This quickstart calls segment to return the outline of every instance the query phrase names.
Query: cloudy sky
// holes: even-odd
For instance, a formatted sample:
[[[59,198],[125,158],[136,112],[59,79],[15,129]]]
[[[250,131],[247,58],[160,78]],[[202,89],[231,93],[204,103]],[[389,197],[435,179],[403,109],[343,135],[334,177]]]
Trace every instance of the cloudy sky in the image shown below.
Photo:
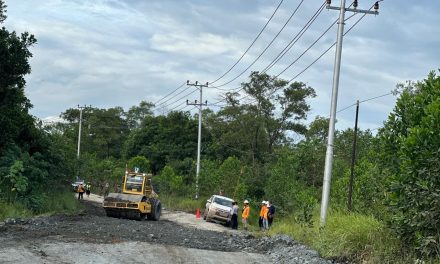
[[[161,99],[187,80],[203,82],[211,82],[221,75],[240,58],[274,11],[280,0],[57,0],[6,0],[8,15],[6,27],[20,32],[27,31],[35,35],[39,42],[31,49],[35,57],[31,58],[32,72],[27,78],[26,94],[33,104],[32,114],[42,119],[59,115],[64,110],[79,105],[90,105],[101,108],[120,106],[127,109],[143,100],[154,102],[167,102],[157,109],[158,113],[171,109],[182,109],[184,101],[197,99],[198,93],[187,95],[194,89],[184,86],[168,97]],[[380,16],[367,15],[344,37],[338,109],[343,109],[359,100],[364,100],[389,93],[397,83],[425,78],[429,71],[440,68],[440,15],[440,1],[430,0],[386,0],[380,3]],[[280,30],[295,9],[299,6],[298,10],[284,29],[261,57],[240,77],[221,88],[225,90],[238,87],[240,83],[246,81],[250,71],[262,71],[291,40],[320,7],[323,1],[315,0],[284,0],[264,32],[235,68],[213,85],[221,85],[236,77],[258,57]],[[268,73],[275,76],[296,60],[280,77],[289,80],[301,72],[336,41],[336,25],[299,59],[296,59],[337,19],[338,11],[324,9],[316,20],[291,49]],[[295,80],[307,83],[317,91],[317,97],[310,101],[312,108],[309,121],[317,115],[329,116],[334,54],[334,47]],[[390,94],[361,104],[360,111],[360,127],[374,129],[380,126],[394,106],[396,98]],[[351,107],[338,113],[338,128],[353,127],[355,107]],[[208,87],[204,92],[204,99],[212,103],[218,101],[223,91]],[[359,0],[359,8],[369,9],[374,2],[370,0]],[[355,15],[346,21],[346,29],[352,26],[362,15]],[[333,0],[333,5],[339,5],[339,0]],[[218,106],[210,106],[214,110],[218,110]]]

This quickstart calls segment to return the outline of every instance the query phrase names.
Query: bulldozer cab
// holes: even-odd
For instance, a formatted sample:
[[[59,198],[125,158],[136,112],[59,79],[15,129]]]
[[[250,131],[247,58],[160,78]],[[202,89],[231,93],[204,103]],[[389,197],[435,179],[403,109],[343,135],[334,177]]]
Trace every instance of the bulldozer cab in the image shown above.
[[[140,173],[135,173],[127,172],[124,177],[123,179],[122,192],[128,194],[137,194],[141,195],[150,196],[152,193],[151,180],[151,176],[150,174]]]

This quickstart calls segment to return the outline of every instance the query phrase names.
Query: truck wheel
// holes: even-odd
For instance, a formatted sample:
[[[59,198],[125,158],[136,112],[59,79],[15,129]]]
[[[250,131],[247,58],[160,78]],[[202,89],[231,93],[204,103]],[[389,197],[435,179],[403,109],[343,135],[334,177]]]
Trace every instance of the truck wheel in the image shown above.
[[[151,212],[147,214],[147,216],[148,220],[152,220],[157,221],[160,219],[161,211],[161,204],[159,200],[152,198],[154,199],[150,199],[151,208]]]

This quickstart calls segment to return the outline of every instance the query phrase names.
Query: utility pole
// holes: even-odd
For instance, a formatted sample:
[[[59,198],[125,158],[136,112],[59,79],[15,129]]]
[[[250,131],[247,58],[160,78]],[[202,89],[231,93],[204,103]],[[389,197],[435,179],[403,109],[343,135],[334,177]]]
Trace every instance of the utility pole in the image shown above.
[[[188,99],[187,102],[186,100],[187,105],[193,105],[198,107],[199,109],[198,122],[199,120],[198,129],[198,142],[197,155],[196,176],[196,192],[195,199],[199,199],[199,187],[198,183],[200,171],[200,162],[201,142],[201,136],[202,116],[202,107],[203,105],[207,106],[207,102],[206,100],[204,104],[203,102],[202,95],[202,88],[204,87],[208,87],[208,83],[204,84],[199,84],[197,80],[195,83],[190,83],[188,79],[187,84],[189,86],[193,86],[199,89],[200,92],[199,103],[196,99],[194,103],[189,103]]]
[[[77,157],[78,161],[80,157],[80,152],[81,138],[82,122],[82,112],[84,108],[85,110],[86,106],[79,106],[78,104],[78,109],[80,110],[79,125],[78,140],[77,153]]]
[[[77,177],[79,181],[80,173],[80,166],[81,168],[80,159],[80,152],[82,128],[82,116],[83,110],[87,108],[87,106],[86,105],[82,106],[78,105],[78,109],[80,110],[79,124],[78,139],[77,153],[78,171]],[[89,107],[91,107],[90,105]]]
[[[340,7],[331,6],[331,0],[326,0],[327,9],[338,10],[340,11],[339,15],[337,36],[337,40],[335,56],[333,80],[330,114],[330,117],[328,139],[325,162],[323,185],[321,206],[320,219],[320,226],[324,227],[325,225],[330,193],[330,186],[333,161],[333,153],[334,135],[336,115],[338,91],[341,63],[342,47],[344,28],[345,12],[350,12],[368,14],[378,14],[379,5],[377,1],[374,5],[374,11],[358,9],[358,1],[354,0],[353,4],[353,8],[346,8],[345,6],[346,0],[341,0]]]
[[[351,170],[349,183],[348,190],[348,196],[347,203],[348,211],[352,211],[352,198],[353,186],[354,174],[354,170],[356,155],[356,150],[357,134],[358,124],[359,104],[359,100],[357,100],[356,107],[355,125],[354,132],[353,144],[352,153]]]

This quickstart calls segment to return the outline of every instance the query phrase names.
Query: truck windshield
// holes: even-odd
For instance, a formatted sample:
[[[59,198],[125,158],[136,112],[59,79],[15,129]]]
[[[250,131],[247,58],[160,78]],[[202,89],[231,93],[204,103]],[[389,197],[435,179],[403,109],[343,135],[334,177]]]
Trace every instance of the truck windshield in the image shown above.
[[[225,199],[217,197],[214,199],[214,203],[216,203],[224,206],[231,207],[232,207],[232,201],[230,200]]]

